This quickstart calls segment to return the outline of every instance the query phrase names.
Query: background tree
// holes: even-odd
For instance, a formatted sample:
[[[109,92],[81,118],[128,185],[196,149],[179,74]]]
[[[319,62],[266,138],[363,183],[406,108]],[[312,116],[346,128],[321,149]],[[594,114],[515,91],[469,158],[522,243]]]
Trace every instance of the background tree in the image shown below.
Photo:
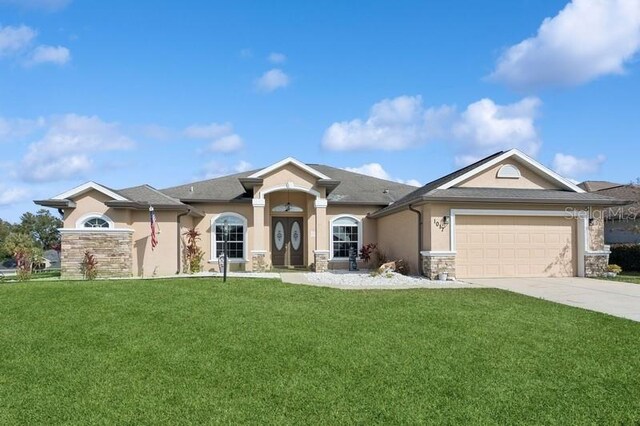
[[[61,219],[52,215],[50,211],[45,209],[39,209],[36,214],[29,212],[23,214],[20,219],[20,224],[16,226],[19,232],[29,235],[43,250],[54,249],[60,245],[60,234],[58,229],[64,225]]]
[[[3,248],[6,252],[10,253],[17,263],[17,271],[19,279],[24,279],[28,278],[32,271],[34,262],[40,261],[42,257],[42,250],[29,234],[17,232],[11,232],[4,241]]]
[[[7,258],[12,257],[12,254],[4,249],[4,243],[8,235],[14,230],[15,227],[16,226],[4,220],[0,219],[0,260]]]

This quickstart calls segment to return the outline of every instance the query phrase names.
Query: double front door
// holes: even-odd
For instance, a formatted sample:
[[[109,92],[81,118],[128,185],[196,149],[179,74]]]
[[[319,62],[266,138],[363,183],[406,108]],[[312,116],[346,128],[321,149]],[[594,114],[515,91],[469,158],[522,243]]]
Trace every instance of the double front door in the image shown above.
[[[271,237],[272,245],[271,243],[272,261],[273,265],[282,267],[303,266],[304,262],[303,250],[303,223],[302,218],[296,217],[273,217],[271,230],[272,234]]]

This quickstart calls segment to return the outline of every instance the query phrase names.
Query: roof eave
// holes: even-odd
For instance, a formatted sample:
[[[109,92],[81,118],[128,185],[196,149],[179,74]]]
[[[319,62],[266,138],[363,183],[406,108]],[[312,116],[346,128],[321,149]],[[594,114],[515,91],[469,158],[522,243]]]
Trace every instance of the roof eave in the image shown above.
[[[75,208],[76,206],[75,202],[67,199],[60,200],[56,199],[48,199],[44,200],[34,200],[33,202],[38,205],[45,207],[56,208]]]
[[[367,216],[374,219],[392,214],[407,208],[411,205],[420,205],[429,202],[480,202],[493,203],[516,204],[529,203],[577,206],[599,206],[603,207],[618,206],[624,206],[633,203],[625,200],[560,200],[538,199],[533,198],[527,199],[488,198],[482,197],[469,197],[465,198],[455,197],[441,197],[424,195],[400,204],[393,204]]]

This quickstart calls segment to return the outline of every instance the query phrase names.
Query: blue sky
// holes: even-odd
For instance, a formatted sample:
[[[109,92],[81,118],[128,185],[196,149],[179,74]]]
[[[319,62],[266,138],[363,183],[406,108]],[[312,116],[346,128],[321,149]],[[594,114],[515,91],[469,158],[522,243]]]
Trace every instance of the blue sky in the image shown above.
[[[519,148],[573,180],[598,179],[628,182],[640,176],[638,165],[640,70],[637,59],[640,46],[640,4],[637,0],[511,1],[367,1],[266,1],[202,2],[43,0],[0,0],[0,218],[16,221],[21,213],[37,209],[30,200],[50,197],[91,179],[115,189],[147,183],[159,188],[270,164],[288,156],[355,170],[390,179],[423,184],[470,161],[502,149]]]

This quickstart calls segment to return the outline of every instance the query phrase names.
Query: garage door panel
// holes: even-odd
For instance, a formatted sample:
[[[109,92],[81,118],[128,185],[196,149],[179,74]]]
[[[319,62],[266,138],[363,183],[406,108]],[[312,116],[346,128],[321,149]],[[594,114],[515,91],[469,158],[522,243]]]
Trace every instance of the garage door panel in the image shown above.
[[[456,267],[458,277],[492,277],[527,276],[531,277],[542,276],[574,276],[576,272],[575,260],[576,256],[575,240],[576,222],[562,217],[492,216],[457,216],[456,221]]]

